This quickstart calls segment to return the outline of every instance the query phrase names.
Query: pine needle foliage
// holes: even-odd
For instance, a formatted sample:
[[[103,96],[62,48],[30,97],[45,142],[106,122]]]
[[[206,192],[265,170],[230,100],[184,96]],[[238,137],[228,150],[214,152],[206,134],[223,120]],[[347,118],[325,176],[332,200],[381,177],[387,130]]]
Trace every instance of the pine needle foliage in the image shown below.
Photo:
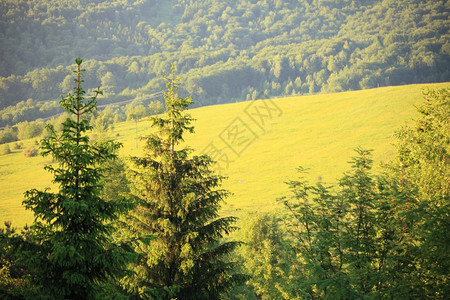
[[[191,98],[180,98],[177,93],[180,79],[175,77],[175,68],[173,64],[170,77],[165,77],[167,88],[164,92],[166,110],[163,115],[152,117],[151,121],[156,132],[141,139],[145,142],[143,157],[131,157],[133,165],[131,172],[132,191],[139,200],[139,205],[129,214],[128,223],[133,235],[141,237],[136,246],[136,251],[142,255],[135,269],[136,276],[124,279],[128,288],[144,298],[176,299],[215,299],[239,280],[239,276],[232,274],[234,264],[229,261],[229,255],[238,244],[237,242],[221,242],[222,238],[237,228],[231,225],[237,220],[233,217],[219,217],[218,212],[223,201],[229,195],[228,191],[219,188],[223,178],[209,170],[213,162],[207,155],[191,156],[192,149],[185,147],[179,147],[185,132],[191,133],[195,130],[191,125],[193,119],[183,111],[192,103]]]
[[[34,250],[26,260],[31,270],[31,280],[39,291],[39,297],[48,297],[52,299],[88,299],[95,298],[103,281],[122,275],[131,257],[125,245],[113,244],[110,237],[114,230],[112,224],[120,215],[131,209],[131,202],[124,199],[109,202],[101,197],[102,188],[102,164],[117,157],[116,152],[122,144],[110,140],[96,144],[91,143],[87,133],[92,129],[88,121],[88,115],[96,109],[97,96],[103,94],[99,89],[95,90],[93,96],[87,99],[84,98],[85,92],[82,87],[83,68],[81,69],[82,59],[76,58],[75,91],[62,98],[60,105],[73,116],[63,123],[63,131],[59,135],[52,126],[47,126],[51,133],[49,137],[41,140],[41,155],[53,157],[54,164],[48,165],[44,168],[53,174],[53,183],[58,186],[57,192],[52,192],[48,189],[41,191],[34,189],[25,192],[24,206],[34,212],[36,222],[32,225],[34,245]]]

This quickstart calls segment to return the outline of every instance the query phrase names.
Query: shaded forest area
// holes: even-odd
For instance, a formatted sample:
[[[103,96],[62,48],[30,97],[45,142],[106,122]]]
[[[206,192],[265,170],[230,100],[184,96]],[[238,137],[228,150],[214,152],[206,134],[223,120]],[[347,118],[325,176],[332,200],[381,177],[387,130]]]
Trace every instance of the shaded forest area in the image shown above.
[[[341,0],[337,1],[316,0],[206,1],[173,0],[167,1],[146,0],[86,1],[19,1],[5,0],[0,3],[0,119],[0,127],[51,116],[61,111],[55,100],[72,89],[72,82],[70,74],[72,57],[82,56],[86,58],[86,90],[91,91],[101,85],[105,95],[98,101],[103,104],[139,98],[161,91],[165,87],[161,75],[167,73],[172,63],[176,63],[180,75],[187,80],[179,94],[192,96],[198,106],[283,95],[292,95],[364,89],[380,86],[450,81],[449,5],[446,1]]]

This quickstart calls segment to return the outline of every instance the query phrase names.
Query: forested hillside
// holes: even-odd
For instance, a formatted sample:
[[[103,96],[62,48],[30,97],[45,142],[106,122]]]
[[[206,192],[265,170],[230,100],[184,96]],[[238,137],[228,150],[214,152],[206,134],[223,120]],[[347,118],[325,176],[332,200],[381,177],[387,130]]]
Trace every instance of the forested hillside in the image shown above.
[[[288,0],[240,0],[232,1],[206,0],[202,1],[184,0],[117,0],[113,1],[57,0],[5,0],[0,3],[0,98],[0,126],[11,125],[21,121],[53,115],[59,106],[41,102],[57,99],[72,88],[71,74],[73,57],[85,57],[87,91],[101,85],[105,95],[99,102],[108,103],[146,97],[165,88],[160,75],[167,73],[172,62],[176,63],[177,71],[186,81],[180,94],[190,94],[198,106],[274,96],[353,90],[412,83],[450,81],[449,2],[444,0],[373,0]]]

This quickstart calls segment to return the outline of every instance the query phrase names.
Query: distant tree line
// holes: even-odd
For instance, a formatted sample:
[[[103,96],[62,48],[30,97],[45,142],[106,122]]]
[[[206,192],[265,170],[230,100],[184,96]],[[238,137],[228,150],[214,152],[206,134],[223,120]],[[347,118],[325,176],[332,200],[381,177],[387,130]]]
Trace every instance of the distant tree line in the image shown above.
[[[72,79],[68,74],[71,58],[82,54],[89,58],[85,63],[90,72],[86,74],[86,90],[91,91],[101,85],[105,94],[101,101],[107,103],[130,99],[161,91],[164,87],[162,77],[174,62],[187,83],[180,89],[180,95],[191,95],[196,99],[195,106],[253,99],[259,95],[274,96],[343,91],[413,83],[444,82],[450,79],[448,8],[445,1],[393,1],[389,0],[295,1],[266,0],[262,1],[196,1],[176,0],[163,2],[150,0],[136,1],[19,1],[5,0],[0,5],[0,60],[0,110],[31,99],[36,102],[54,100],[71,89]],[[8,125],[42,116],[59,107],[53,103],[41,112],[30,113],[16,109],[9,115],[2,113],[0,121]]]
[[[16,125],[8,126],[9,122],[0,122],[5,127],[0,130],[0,144],[3,144],[23,140],[45,136],[49,133],[45,129],[45,124],[52,124],[58,131],[62,130],[61,123],[69,116],[57,109],[46,110],[45,108],[53,107],[53,103],[58,104],[55,102],[47,102],[39,103],[29,100],[30,101],[18,103],[15,107],[9,107],[3,110],[0,114],[7,117],[12,116],[16,120],[21,120],[17,123],[11,122]],[[165,111],[164,104],[159,100],[154,100],[143,98],[136,98],[128,104],[123,106],[118,106],[110,105],[101,110],[93,112],[90,118],[90,123],[93,127],[95,132],[100,133],[104,133],[116,123],[127,120],[138,120],[147,116],[159,114]],[[32,116],[36,116],[36,112],[41,112],[44,116],[48,116],[44,119],[39,118],[35,121],[29,122],[21,119],[25,114],[32,118],[37,118]]]

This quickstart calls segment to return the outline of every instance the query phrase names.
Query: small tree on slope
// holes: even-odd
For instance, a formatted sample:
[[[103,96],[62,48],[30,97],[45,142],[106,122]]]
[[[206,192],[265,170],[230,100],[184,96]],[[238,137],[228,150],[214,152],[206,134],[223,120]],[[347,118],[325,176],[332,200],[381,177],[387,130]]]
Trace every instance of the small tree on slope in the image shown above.
[[[220,204],[228,195],[228,191],[217,189],[223,177],[215,175],[209,169],[212,163],[211,159],[206,155],[189,157],[192,150],[188,148],[176,149],[183,140],[184,131],[194,132],[190,124],[193,119],[183,112],[191,102],[191,98],[180,98],[176,93],[179,80],[174,74],[174,66],[172,66],[172,75],[167,80],[167,89],[164,93],[166,109],[164,116],[152,117],[153,126],[157,129],[156,133],[145,137],[144,157],[133,157],[134,169],[132,170],[133,192],[139,198],[140,204],[129,216],[129,225],[132,231],[145,237],[150,237],[150,241],[143,239],[135,248],[142,256],[135,269],[136,276],[124,280],[128,288],[144,297],[156,298],[199,299],[214,299],[234,283],[242,279],[239,275],[232,275],[234,264],[229,262],[227,257],[236,246],[236,242],[219,243],[222,237],[235,229],[231,224],[236,221],[234,217],[217,218]]]

